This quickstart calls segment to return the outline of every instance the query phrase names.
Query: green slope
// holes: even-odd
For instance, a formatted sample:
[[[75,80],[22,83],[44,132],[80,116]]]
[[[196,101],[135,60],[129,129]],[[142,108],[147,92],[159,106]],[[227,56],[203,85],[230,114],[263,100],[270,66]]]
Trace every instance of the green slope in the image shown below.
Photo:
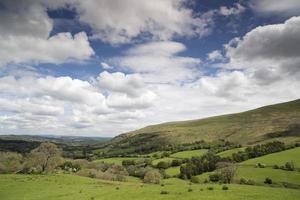
[[[170,144],[177,144],[190,143],[201,140],[210,141],[214,141],[222,139],[229,141],[247,145],[274,140],[274,139],[286,142],[291,142],[300,141],[300,99],[284,103],[267,106],[252,110],[240,113],[219,116],[196,120],[173,122],[149,126],[138,130],[123,134],[113,139],[110,144],[121,147],[124,149],[134,146],[145,146],[151,144],[159,146]]]

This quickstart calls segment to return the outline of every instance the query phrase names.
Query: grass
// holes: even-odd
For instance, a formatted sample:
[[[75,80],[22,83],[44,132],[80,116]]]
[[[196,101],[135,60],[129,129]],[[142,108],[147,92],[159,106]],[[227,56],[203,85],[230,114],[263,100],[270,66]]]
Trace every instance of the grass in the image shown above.
[[[295,184],[300,186],[300,173],[296,171],[288,171],[279,169],[265,168],[257,168],[245,166],[240,166],[237,171],[237,175],[235,178],[236,180],[240,180],[240,178],[250,179],[254,181],[259,184],[263,184],[264,180],[268,177],[272,179],[273,183],[278,184],[280,184],[284,182],[286,183],[290,183]]]
[[[228,157],[232,157],[233,152],[234,153],[237,153],[241,151],[244,151],[245,148],[243,147],[239,148],[236,148],[224,151],[217,154],[218,155],[223,158]]]
[[[182,151],[175,153],[170,155],[170,157],[183,159],[186,158],[199,157],[205,154],[205,152],[206,154],[208,150],[206,149],[198,149],[198,150]]]
[[[290,129],[289,125],[299,123],[300,119],[300,100],[298,100],[267,106],[252,110],[240,113],[224,115],[202,119],[196,120],[172,122],[149,126],[135,131],[133,131],[112,140],[112,143],[117,142],[119,146],[123,141],[128,143],[129,138],[133,138],[136,144],[140,143],[148,134],[153,134],[153,137],[150,142],[165,141],[171,144],[176,144],[191,143],[197,141],[203,140],[208,142],[223,139],[227,141],[244,144],[252,144],[275,139],[287,142],[291,142],[300,141],[299,135],[280,136],[270,137],[270,133],[285,131]]]
[[[165,170],[166,174],[173,177],[174,176],[181,174],[180,173],[180,166],[176,167],[171,167]]]
[[[254,166],[258,163],[261,163],[266,164],[267,167],[271,167],[276,164],[279,165],[283,165],[287,162],[293,161],[294,164],[296,168],[300,168],[300,147],[296,147],[298,148],[295,148],[280,152],[266,155],[264,156],[248,160],[241,163],[241,165],[248,166]]]
[[[174,158],[169,157],[166,157],[158,159],[152,161],[153,166],[154,165],[158,165],[157,164],[162,161],[171,163],[173,159],[174,161]]]
[[[93,200],[150,200],[154,199],[161,200],[175,199],[180,200],[212,200],[216,199],[225,200],[238,200],[242,199],[253,200],[261,200],[265,199],[280,200],[284,199],[297,200],[300,198],[300,190],[256,186],[238,185],[233,184],[228,186],[229,190],[226,191],[222,190],[222,185],[198,184],[189,185],[187,181],[180,180],[175,178],[163,180],[164,186],[158,185],[151,185],[139,183],[125,183],[104,181],[88,178],[69,175],[50,175],[46,176],[30,175],[0,175],[0,195],[1,199],[10,200],[70,200],[78,199]],[[161,191],[167,191],[169,194],[161,195]],[[207,187],[213,187],[213,190],[208,190]]]
[[[133,157],[116,157],[112,158],[108,158],[98,159],[92,162],[102,162],[111,164],[122,165],[122,161],[125,160],[136,160],[141,159],[143,158]]]

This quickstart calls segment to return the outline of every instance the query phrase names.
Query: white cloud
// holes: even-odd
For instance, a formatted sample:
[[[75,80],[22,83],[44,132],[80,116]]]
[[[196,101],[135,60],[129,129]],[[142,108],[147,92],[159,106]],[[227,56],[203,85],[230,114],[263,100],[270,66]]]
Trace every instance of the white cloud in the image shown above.
[[[293,17],[281,24],[278,24],[262,26],[256,28],[247,33],[244,37],[240,39],[238,38],[226,45],[227,56],[230,60],[229,66],[235,68],[245,69],[252,72],[257,79],[263,83],[266,83],[276,81],[281,78],[293,76],[295,77],[299,77],[300,59],[300,49],[298,44],[300,43],[300,17]]]
[[[193,12],[193,10],[186,7],[185,1],[181,0],[168,0],[160,1],[156,0],[152,1],[128,0],[110,0],[94,1],[91,0],[87,1],[77,1],[71,5],[75,7],[79,14],[79,19],[81,22],[89,24],[92,28],[94,36],[93,37],[112,44],[126,43],[130,42],[137,37],[147,33],[152,39],[167,40],[172,38],[175,36],[198,36],[200,37],[205,35],[209,32],[210,18],[203,17],[197,17]]]
[[[120,66],[124,68],[127,68],[135,72],[140,73],[146,82],[158,82],[162,83],[187,81],[195,79],[200,73],[197,68],[202,61],[198,58],[178,56],[177,54],[185,50],[185,46],[181,43],[168,41],[163,41],[161,42],[153,42],[137,45],[127,51],[127,56],[117,58],[113,60]]]
[[[127,75],[121,72],[109,73],[105,71],[101,73],[100,73],[98,77],[97,78],[99,87],[103,89],[115,92],[122,93],[126,94],[131,97],[139,97],[145,88],[145,87],[144,83],[140,75],[136,74],[129,74]]]
[[[245,7],[238,3],[235,3],[233,7],[231,7],[221,6],[219,9],[219,14],[223,16],[238,15],[244,12],[246,9]]]
[[[292,0],[276,1],[274,4],[274,0],[252,0],[250,4],[253,10],[260,14],[267,15],[274,15],[274,16],[278,15],[287,16],[285,17],[292,16],[296,16],[300,14],[300,1],[298,0]]]
[[[224,58],[220,50],[215,50],[207,54],[207,59],[211,61],[214,61],[223,60]]]
[[[14,1],[2,1],[0,4],[2,7],[0,14],[0,66],[3,66],[9,63],[32,63],[43,62],[60,63],[67,62],[71,60],[83,60],[87,59],[95,53],[90,46],[87,36],[84,32],[79,33],[72,37],[70,33],[60,33],[49,37],[51,31],[53,27],[53,22],[48,16],[45,7],[39,2],[21,2],[13,0]]]

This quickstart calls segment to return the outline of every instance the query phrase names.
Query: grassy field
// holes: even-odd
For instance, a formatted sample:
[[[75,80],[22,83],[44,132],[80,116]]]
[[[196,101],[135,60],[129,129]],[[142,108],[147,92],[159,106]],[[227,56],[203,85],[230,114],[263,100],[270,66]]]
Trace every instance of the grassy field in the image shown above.
[[[92,162],[102,162],[112,164],[122,165],[122,161],[125,160],[135,160],[142,159],[144,158],[134,157],[117,157],[113,158],[107,158],[99,159]]]
[[[253,200],[261,200],[265,199],[280,200],[284,199],[297,200],[300,198],[300,190],[256,186],[236,185],[229,185],[229,190],[225,191],[221,189],[222,185],[214,185],[194,184],[190,185],[185,181],[177,179],[170,179],[164,180],[164,186],[158,185],[150,185],[139,183],[129,182],[125,183],[104,181],[88,178],[69,175],[51,175],[47,176],[29,175],[0,175],[0,197],[4,200],[72,200],[76,199],[81,200],[138,200],[167,199],[190,200],[213,200],[217,199],[224,200],[238,200],[242,199]],[[160,194],[161,191],[166,191],[170,194]],[[207,187],[213,187],[213,190],[208,190]]]
[[[162,161],[171,163],[173,159],[174,161],[174,158],[169,157],[164,157],[166,158],[162,158],[154,160],[152,162],[153,165],[157,165],[158,163]]]
[[[208,150],[206,149],[198,149],[198,150],[182,151],[175,153],[170,155],[170,157],[176,158],[180,158],[182,159],[186,158],[199,157],[205,154]]]
[[[219,156],[224,158],[225,157],[231,157],[233,153],[237,153],[241,151],[244,151],[245,148],[243,147],[239,148],[236,148],[224,151],[217,154],[218,156],[219,154]]]
[[[283,165],[287,162],[293,161],[294,164],[296,168],[300,168],[300,147],[296,148],[276,153],[271,154],[264,156],[248,160],[241,163],[241,165],[250,166],[255,166],[257,163],[261,163],[266,164],[267,167],[271,167],[276,164],[279,165]]]
[[[249,179],[253,180],[256,184],[262,184],[267,177],[272,179],[275,184],[289,183],[294,184],[300,186],[300,172],[296,171],[289,171],[278,169],[274,169],[272,168],[274,164],[283,165],[286,163],[284,162],[293,161],[296,167],[299,166],[300,156],[300,148],[296,148],[280,152],[271,154],[257,158],[252,159],[239,163],[237,172],[235,178],[234,177],[235,182],[239,182],[241,178]],[[204,173],[198,176],[197,176],[202,183],[205,179],[209,180],[209,175],[215,172],[210,172],[208,173]],[[260,162],[267,165],[266,168],[255,168],[255,165]]]
[[[170,176],[175,176],[179,174],[180,174],[180,166],[176,167],[171,167],[165,170],[166,174]]]

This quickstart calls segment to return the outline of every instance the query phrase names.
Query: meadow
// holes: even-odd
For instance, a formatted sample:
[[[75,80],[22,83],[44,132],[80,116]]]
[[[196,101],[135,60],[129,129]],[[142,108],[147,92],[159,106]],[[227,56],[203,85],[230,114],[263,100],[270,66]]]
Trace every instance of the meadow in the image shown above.
[[[202,156],[206,153],[207,153],[208,150],[206,149],[200,149],[196,150],[182,151],[181,151],[170,155],[170,157],[174,158],[178,158],[182,159],[187,158],[198,157]]]
[[[1,199],[10,200],[61,200],[71,200],[78,199],[95,200],[99,199],[104,200],[136,200],[168,199],[189,200],[210,200],[214,199],[229,200],[238,200],[242,199],[253,200],[261,200],[265,199],[280,200],[284,199],[297,200],[300,198],[300,190],[255,186],[240,185],[230,184],[228,190],[222,190],[223,185],[215,184],[190,184],[189,182],[174,178],[163,180],[163,185],[155,185],[132,182],[116,182],[106,181],[89,178],[70,175],[61,175],[0,175],[0,195]],[[208,190],[209,186],[214,190]],[[168,194],[160,194],[163,191]]]

